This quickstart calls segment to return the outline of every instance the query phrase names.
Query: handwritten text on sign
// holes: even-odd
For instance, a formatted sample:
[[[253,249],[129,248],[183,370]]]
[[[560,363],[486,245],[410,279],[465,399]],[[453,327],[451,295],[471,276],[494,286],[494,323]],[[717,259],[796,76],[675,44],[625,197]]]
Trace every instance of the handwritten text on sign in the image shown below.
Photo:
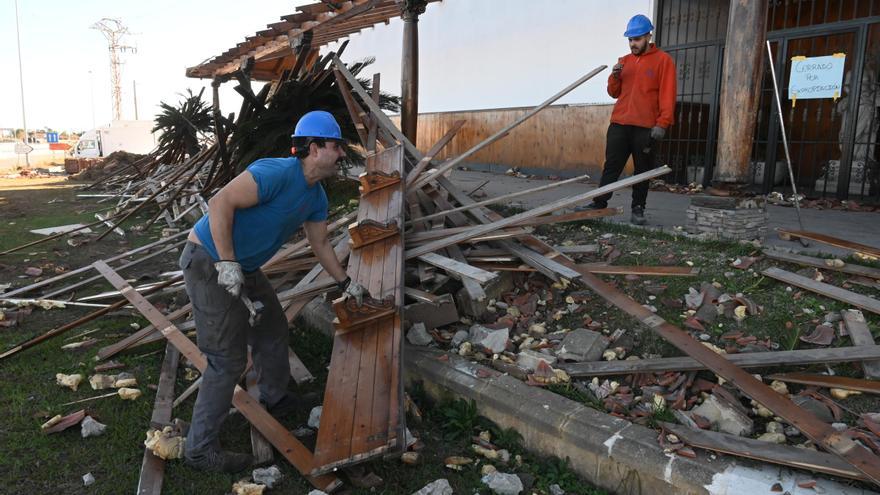
[[[813,57],[793,57],[789,82],[789,99],[794,100],[798,99],[837,98],[841,97],[845,54],[840,53],[829,56]]]

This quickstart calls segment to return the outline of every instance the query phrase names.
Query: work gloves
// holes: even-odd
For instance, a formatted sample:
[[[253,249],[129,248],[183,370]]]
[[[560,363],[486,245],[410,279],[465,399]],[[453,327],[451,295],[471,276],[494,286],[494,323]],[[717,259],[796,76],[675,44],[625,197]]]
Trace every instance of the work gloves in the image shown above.
[[[235,261],[219,261],[213,264],[218,274],[217,279],[218,284],[234,297],[239,297],[244,280],[244,275],[240,264]]]
[[[651,130],[650,134],[650,138],[655,141],[659,141],[664,138],[666,133],[665,129],[659,126],[654,126]]]
[[[354,298],[358,306],[361,306],[365,295],[369,295],[366,288],[349,277],[346,278],[346,279],[338,283],[339,289],[343,291],[343,295],[345,298],[352,297]]]

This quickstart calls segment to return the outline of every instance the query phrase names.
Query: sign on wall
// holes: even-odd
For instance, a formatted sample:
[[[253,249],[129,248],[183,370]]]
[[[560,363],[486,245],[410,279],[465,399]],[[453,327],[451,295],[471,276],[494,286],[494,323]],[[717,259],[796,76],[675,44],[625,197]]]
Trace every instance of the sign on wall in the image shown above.
[[[843,52],[827,56],[813,57],[797,56],[791,58],[792,62],[788,88],[790,98],[793,107],[798,99],[840,98],[842,90],[844,65],[846,56]]]

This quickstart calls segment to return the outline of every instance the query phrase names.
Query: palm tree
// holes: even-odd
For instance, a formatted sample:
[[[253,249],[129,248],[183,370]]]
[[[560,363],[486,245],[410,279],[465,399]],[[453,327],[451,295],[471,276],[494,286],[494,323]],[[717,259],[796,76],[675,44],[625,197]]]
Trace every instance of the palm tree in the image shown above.
[[[192,156],[201,149],[202,142],[213,127],[213,119],[210,107],[202,98],[205,87],[198,94],[194,94],[191,89],[187,89],[187,94],[179,94],[183,98],[176,107],[164,102],[159,103],[162,110],[155,118],[154,132],[161,131],[157,153],[160,162],[169,164],[182,162],[187,155]]]

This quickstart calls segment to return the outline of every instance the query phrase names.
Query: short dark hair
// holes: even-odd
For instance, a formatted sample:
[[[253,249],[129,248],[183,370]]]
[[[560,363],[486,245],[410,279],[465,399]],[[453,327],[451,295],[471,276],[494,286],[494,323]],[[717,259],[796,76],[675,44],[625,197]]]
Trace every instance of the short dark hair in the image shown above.
[[[293,155],[297,158],[302,159],[309,155],[310,144],[314,143],[319,147],[325,147],[327,140],[322,138],[306,137],[294,137],[292,140],[292,146],[295,150]]]

